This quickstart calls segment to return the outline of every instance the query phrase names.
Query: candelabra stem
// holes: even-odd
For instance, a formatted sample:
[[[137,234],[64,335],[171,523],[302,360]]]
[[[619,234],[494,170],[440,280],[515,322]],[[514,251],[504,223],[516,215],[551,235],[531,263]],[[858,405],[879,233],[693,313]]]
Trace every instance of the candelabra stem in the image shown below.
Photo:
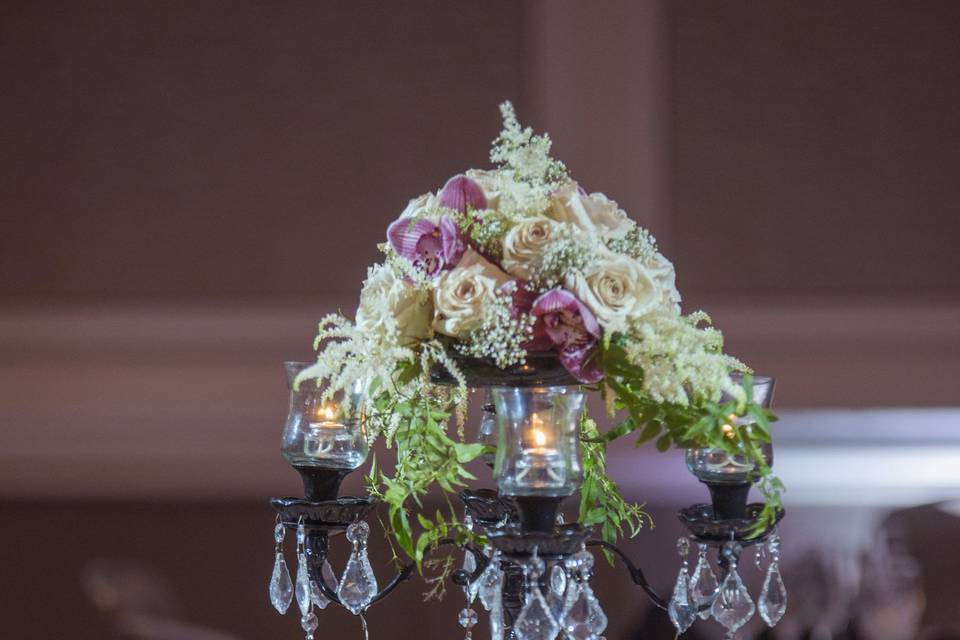
[[[713,519],[720,520],[741,519],[746,517],[746,510],[749,491],[752,485],[750,483],[736,484],[704,482],[707,486],[710,492],[713,509]]]
[[[338,497],[339,489],[343,479],[352,471],[347,469],[330,469],[313,467],[295,466],[294,468],[300,475],[303,482],[305,500],[312,502],[318,502],[334,500]]]
[[[560,503],[565,497],[518,496],[513,499],[517,506],[521,528],[527,532],[542,532],[549,533],[553,532]]]

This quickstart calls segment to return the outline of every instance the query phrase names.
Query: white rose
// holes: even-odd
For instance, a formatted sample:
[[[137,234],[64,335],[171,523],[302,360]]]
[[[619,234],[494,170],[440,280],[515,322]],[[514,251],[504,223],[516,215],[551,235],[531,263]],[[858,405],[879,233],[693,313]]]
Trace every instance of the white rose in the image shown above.
[[[675,282],[675,270],[671,262],[657,251],[652,257],[644,262],[645,267],[651,275],[661,295],[661,302],[664,307],[672,310],[676,313],[680,312],[681,297]]]
[[[413,217],[420,218],[434,219],[438,218],[440,207],[439,201],[435,194],[431,193],[427,193],[410,200],[408,204],[400,215],[400,219]]]
[[[540,216],[523,219],[505,234],[502,241],[502,256],[501,265],[509,274],[526,279],[530,277],[531,269],[535,267],[540,263],[545,250],[548,244],[553,241],[556,234],[556,223],[548,218]]]
[[[509,280],[509,276],[471,249],[467,249],[457,267],[450,271],[444,272],[436,281],[434,292],[434,304],[436,313],[433,324],[434,329],[443,334],[454,337],[464,337],[481,323],[483,306],[492,301],[498,287]]]
[[[605,238],[623,238],[635,224],[617,204],[601,193],[586,194],[581,192],[576,182],[570,182],[560,188],[551,195],[551,207],[545,214],[556,221],[570,223],[590,233],[595,233]]]
[[[433,301],[429,291],[414,286],[395,275],[391,268],[381,265],[376,265],[370,268],[367,279],[361,292],[359,305],[356,315],[356,324],[359,329],[368,334],[394,338],[403,346],[408,346],[422,340],[432,338]]]
[[[582,270],[568,275],[565,280],[565,288],[575,294],[594,314],[601,325],[607,330],[616,331],[625,330],[628,320],[663,307],[669,303],[669,293],[661,290],[657,280],[662,276],[653,272],[639,261],[627,256],[604,250]]]
[[[498,170],[482,170],[470,169],[465,172],[466,176],[476,182],[481,188],[487,201],[487,209],[497,209],[500,195],[499,174]]]

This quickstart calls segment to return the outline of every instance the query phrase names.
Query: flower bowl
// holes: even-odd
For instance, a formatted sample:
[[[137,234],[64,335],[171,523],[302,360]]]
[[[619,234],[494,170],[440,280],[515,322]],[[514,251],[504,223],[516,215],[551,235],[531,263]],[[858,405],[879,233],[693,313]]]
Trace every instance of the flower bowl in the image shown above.
[[[542,353],[529,353],[524,364],[514,366],[501,370],[491,360],[465,356],[458,353],[450,353],[449,357],[461,371],[466,379],[468,387],[480,388],[506,386],[519,387],[572,386],[582,384],[564,367],[555,351]],[[442,363],[437,363],[431,371],[431,382],[438,384],[454,385],[458,383]]]

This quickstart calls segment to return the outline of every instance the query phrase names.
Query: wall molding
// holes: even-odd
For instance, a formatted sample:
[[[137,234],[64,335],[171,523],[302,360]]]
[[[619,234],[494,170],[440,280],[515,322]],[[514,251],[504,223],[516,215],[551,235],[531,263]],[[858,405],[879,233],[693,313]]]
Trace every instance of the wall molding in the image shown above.
[[[306,357],[317,320],[330,309],[352,309],[352,296],[334,296],[310,306],[263,301],[244,305],[169,305],[21,308],[0,310],[0,494],[5,498],[131,498],[248,497],[297,490],[297,480],[276,455],[285,406],[281,361]],[[891,451],[908,443],[935,447],[960,443],[960,419],[955,412],[904,413],[903,407],[960,407],[956,381],[960,376],[960,305],[941,303],[866,304],[840,303],[769,304],[748,308],[715,302],[709,305],[733,352],[779,377],[777,404],[789,416],[780,425],[783,450],[840,450],[869,445]],[[628,464],[623,481],[630,491],[649,496],[644,487],[658,483],[657,474],[634,473]],[[645,466],[654,470],[660,463],[654,454]]]

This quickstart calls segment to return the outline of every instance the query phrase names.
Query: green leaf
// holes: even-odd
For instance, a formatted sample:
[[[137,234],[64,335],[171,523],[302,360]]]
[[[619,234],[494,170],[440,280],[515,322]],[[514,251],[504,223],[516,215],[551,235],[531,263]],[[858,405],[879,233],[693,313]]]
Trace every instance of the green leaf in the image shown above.
[[[655,446],[658,451],[663,452],[667,451],[670,447],[671,439],[669,434],[665,434],[656,440]]]
[[[662,428],[661,424],[658,422],[649,422],[644,427],[637,439],[636,445],[638,446],[654,438],[661,432]]]

